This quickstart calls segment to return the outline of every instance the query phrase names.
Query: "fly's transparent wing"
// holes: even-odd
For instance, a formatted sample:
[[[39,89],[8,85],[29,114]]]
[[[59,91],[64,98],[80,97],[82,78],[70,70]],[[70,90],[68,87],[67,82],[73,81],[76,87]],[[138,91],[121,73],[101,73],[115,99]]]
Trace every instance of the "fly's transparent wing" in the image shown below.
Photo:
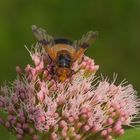
[[[36,25],[32,25],[32,29],[33,33],[37,39],[41,44],[46,45],[53,46],[54,44],[54,38],[47,33],[44,29],[40,28],[39,29]]]
[[[92,45],[92,43],[96,40],[98,33],[99,32],[95,32],[91,31],[87,33],[88,34],[83,35],[81,39],[76,41],[74,41],[73,45],[76,50],[73,60],[74,61],[75,61],[83,56],[85,51],[88,47]]]
[[[74,41],[73,45],[75,49],[76,47],[76,50],[79,50],[81,48],[85,49],[92,45],[92,42],[93,44],[96,39],[98,35],[98,32],[97,31],[93,32],[94,31],[89,31],[87,34],[83,35],[81,39],[79,40]]]

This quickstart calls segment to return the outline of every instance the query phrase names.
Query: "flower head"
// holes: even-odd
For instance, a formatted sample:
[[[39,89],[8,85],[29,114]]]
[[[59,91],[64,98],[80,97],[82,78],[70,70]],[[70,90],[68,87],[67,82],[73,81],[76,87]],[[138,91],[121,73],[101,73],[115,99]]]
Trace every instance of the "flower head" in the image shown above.
[[[99,80],[95,78],[95,74],[99,67],[99,66],[95,64],[94,60],[86,56],[83,56],[83,60],[81,62],[77,61],[73,64],[72,69],[79,72],[73,74],[71,78],[62,83],[56,80],[56,75],[51,73],[51,69],[54,64],[50,63],[49,57],[41,46],[38,43],[35,47],[34,51],[30,52],[31,57],[35,66],[27,65],[23,72],[19,67],[16,68],[18,77],[11,85],[6,84],[1,87],[0,96],[0,109],[6,112],[7,116],[5,119],[1,117],[0,119],[0,123],[9,129],[16,134],[17,139],[23,139],[27,136],[34,140],[43,139],[47,138],[48,139],[55,140],[62,139],[69,140],[73,139],[78,140],[83,140],[95,138],[108,140],[112,140],[113,138],[118,136],[124,134],[124,126],[131,126],[138,121],[133,120],[138,117],[140,109],[140,100],[137,96],[136,92],[130,84],[126,85],[122,83],[116,86],[114,81],[110,83],[107,79],[103,79]]]

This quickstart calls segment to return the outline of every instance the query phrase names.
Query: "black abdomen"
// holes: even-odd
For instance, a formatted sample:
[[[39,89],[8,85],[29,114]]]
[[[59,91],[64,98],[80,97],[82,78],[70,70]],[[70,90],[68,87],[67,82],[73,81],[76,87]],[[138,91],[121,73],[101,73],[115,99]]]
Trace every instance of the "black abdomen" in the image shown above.
[[[65,68],[69,68],[71,64],[71,59],[69,55],[67,54],[63,54],[59,55],[58,61],[59,67]]]

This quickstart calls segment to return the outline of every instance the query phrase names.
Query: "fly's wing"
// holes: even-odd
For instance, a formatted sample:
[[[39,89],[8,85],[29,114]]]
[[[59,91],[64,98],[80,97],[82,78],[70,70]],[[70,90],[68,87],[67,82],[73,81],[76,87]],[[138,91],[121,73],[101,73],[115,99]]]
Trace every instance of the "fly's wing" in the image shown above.
[[[48,54],[51,58],[51,59],[55,59],[56,55],[53,51],[51,47],[54,45],[54,41],[53,37],[48,34],[47,33],[44,29],[40,28],[39,29],[36,25],[32,25],[32,29],[33,33],[39,42],[44,48]]]
[[[98,35],[98,32],[97,31],[93,32],[94,31],[89,31],[87,34],[83,35],[81,39],[77,41],[74,41],[73,45],[76,50],[75,57],[74,56],[74,61],[78,59],[80,57],[81,57],[88,47],[92,45],[92,42],[93,44],[96,39]]]

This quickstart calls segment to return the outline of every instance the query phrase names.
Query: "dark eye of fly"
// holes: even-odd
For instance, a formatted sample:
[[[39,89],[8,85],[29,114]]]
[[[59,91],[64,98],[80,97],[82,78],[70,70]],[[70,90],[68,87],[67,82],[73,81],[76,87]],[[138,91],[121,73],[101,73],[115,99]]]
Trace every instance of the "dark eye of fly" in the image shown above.
[[[59,67],[64,67],[69,68],[70,67],[71,59],[69,55],[65,54],[61,54],[58,59]]]

